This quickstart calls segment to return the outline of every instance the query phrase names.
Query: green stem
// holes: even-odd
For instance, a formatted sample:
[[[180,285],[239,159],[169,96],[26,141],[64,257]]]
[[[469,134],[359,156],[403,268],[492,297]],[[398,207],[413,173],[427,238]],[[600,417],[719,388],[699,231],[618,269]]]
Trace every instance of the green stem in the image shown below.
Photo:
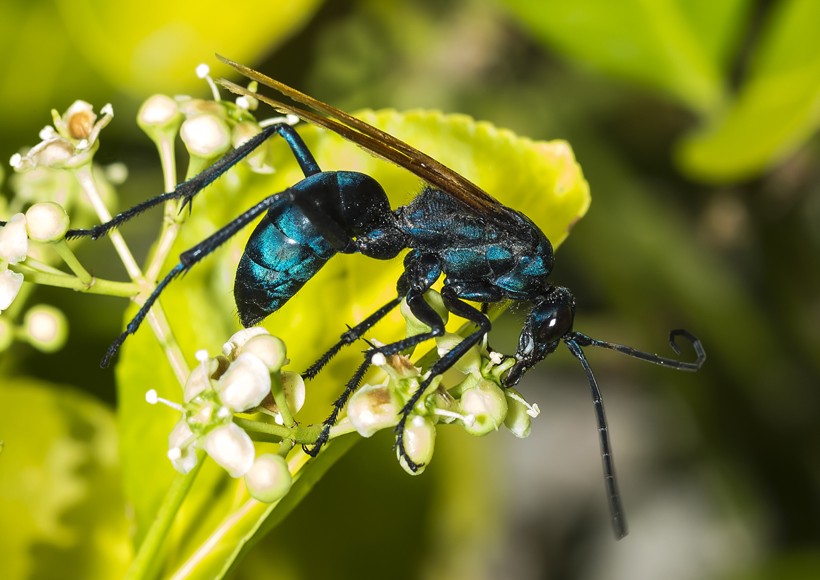
[[[284,391],[280,372],[273,372],[271,375],[271,392],[284,425],[291,427],[295,426],[295,421],[290,411]]]
[[[125,579],[130,580],[148,580],[158,576],[159,568],[163,561],[161,556],[165,546],[165,540],[182,503],[192,486],[204,460],[204,452],[200,451],[197,454],[197,461],[195,466],[189,473],[177,475],[169,488],[152,524],[126,574]]]
[[[110,221],[112,217],[102,200],[97,188],[93,175],[91,164],[89,163],[74,169],[74,174],[96,212],[100,221],[104,223]],[[132,281],[141,281],[142,273],[119,231],[115,229],[109,232],[107,236],[111,241]]]
[[[234,423],[246,431],[253,433],[258,433],[273,436],[282,439],[289,439],[298,444],[309,444],[315,442],[321,430],[322,425],[314,425],[289,427],[272,423],[234,417]]]
[[[21,263],[14,265],[11,269],[24,274],[26,281],[44,285],[66,288],[87,293],[131,298],[139,292],[139,287],[134,282],[121,282],[104,279],[93,278],[87,283],[74,276],[62,273],[43,272],[25,264]]]
[[[87,286],[93,284],[94,280],[92,276],[82,265],[74,253],[63,238],[53,244],[55,250],[66,264],[81,282]]]

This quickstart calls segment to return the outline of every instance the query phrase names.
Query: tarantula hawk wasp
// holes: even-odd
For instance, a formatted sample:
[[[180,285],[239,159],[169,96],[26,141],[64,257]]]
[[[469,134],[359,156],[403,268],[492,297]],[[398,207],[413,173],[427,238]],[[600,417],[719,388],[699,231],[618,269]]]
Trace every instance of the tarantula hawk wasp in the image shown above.
[[[444,333],[444,322],[422,296],[442,276],[441,295],[447,310],[476,326],[458,345],[435,361],[426,377],[402,409],[395,429],[397,450],[413,472],[419,468],[406,454],[403,439],[406,420],[435,376],[441,375],[486,335],[492,326],[486,314],[466,301],[487,305],[505,300],[529,304],[529,312],[521,331],[514,363],[502,381],[507,386],[515,385],[528,370],[564,343],[584,368],[591,390],[598,427],[606,489],[615,534],[619,539],[628,533],[616,480],[606,417],[598,385],[582,349],[590,345],[615,350],[632,357],[679,370],[698,371],[706,357],[700,341],[686,330],[672,330],[669,341],[676,354],[681,354],[676,339],[681,336],[691,342],[698,357],[693,363],[667,358],[590,337],[573,329],[575,298],[567,288],[552,285],[548,280],[553,264],[552,243],[528,217],[505,206],[464,177],[406,143],[358,119],[238,63],[218,57],[241,74],[291,100],[292,104],[254,93],[228,81],[219,81],[229,90],[264,102],[276,109],[333,132],[373,154],[410,171],[427,184],[408,205],[393,210],[382,187],[372,177],[355,171],[322,171],[299,135],[288,123],[265,126],[261,132],[198,175],[168,192],[136,205],[106,223],[87,230],[70,230],[69,237],[98,237],[149,208],[171,199],[182,199],[187,206],[198,193],[275,134],[285,139],[305,177],[300,182],[259,202],[200,243],[181,254],[179,263],[164,277],[102,359],[105,367],[129,334],[134,333],[167,285],[261,215],[238,264],[234,292],[241,324],[251,327],[279,309],[336,253],[358,253],[380,260],[392,259],[405,250],[404,271],[397,283],[397,295],[349,330],[303,375],[312,379],[341,348],[356,341],[405,299],[411,312],[431,330],[386,345],[371,346],[334,406],[314,447],[305,450],[314,456],[327,441],[330,429],[377,354],[390,356]]]

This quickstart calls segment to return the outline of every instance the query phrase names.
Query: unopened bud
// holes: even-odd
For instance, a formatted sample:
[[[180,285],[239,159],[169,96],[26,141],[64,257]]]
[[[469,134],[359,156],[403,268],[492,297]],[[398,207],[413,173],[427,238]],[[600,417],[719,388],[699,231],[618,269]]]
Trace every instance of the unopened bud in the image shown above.
[[[229,148],[231,144],[230,132],[226,123],[220,118],[211,114],[201,114],[186,119],[182,124],[180,131],[180,136],[191,155],[207,159],[215,158],[225,153]]]
[[[255,449],[249,435],[234,423],[229,423],[212,429],[204,438],[203,447],[210,456],[234,478],[241,477],[249,471],[254,462]]]
[[[284,458],[275,454],[264,454],[257,457],[249,471],[244,476],[245,482],[250,495],[259,501],[267,503],[275,502],[285,496],[292,486],[292,477]]]
[[[60,310],[48,305],[37,305],[28,310],[25,315],[23,324],[27,334],[29,343],[40,351],[47,352],[54,352],[60,349],[65,343],[67,335],[67,322],[65,316]]]
[[[33,205],[26,211],[26,228],[30,239],[34,241],[47,243],[59,240],[64,238],[69,226],[69,218],[64,208],[60,205],[54,202],[41,202]]]
[[[404,448],[407,455],[413,463],[420,467],[415,471],[411,470],[404,457],[399,455],[400,464],[405,471],[412,475],[417,475],[422,473],[431,460],[433,455],[436,435],[436,429],[433,421],[428,418],[416,415],[411,417],[404,430],[403,439]]]
[[[356,431],[364,437],[369,437],[378,431],[396,424],[402,404],[394,390],[385,385],[372,385],[366,384],[352,395],[348,404],[347,416]]]
[[[465,424],[464,428],[470,434],[480,436],[498,429],[503,423],[508,410],[507,400],[501,388],[491,381],[480,379],[475,386],[463,392],[460,398],[460,404],[463,415],[475,417],[472,424]]]
[[[222,402],[233,411],[243,411],[258,406],[270,391],[271,385],[270,372],[264,362],[254,355],[248,354],[240,354],[218,381],[216,388]]]

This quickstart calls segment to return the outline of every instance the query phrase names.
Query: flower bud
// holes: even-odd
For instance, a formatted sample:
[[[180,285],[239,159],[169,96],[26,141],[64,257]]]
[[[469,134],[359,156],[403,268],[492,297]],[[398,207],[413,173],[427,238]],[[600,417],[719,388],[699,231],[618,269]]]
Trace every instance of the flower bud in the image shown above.
[[[495,430],[503,423],[508,410],[507,400],[501,388],[494,383],[485,379],[478,380],[475,386],[463,392],[460,398],[460,404],[463,415],[474,417],[474,421],[464,425],[465,430],[470,434],[480,436]]]
[[[23,283],[23,275],[7,269],[0,271],[0,312],[7,309],[16,297]]]
[[[508,411],[504,421],[505,426],[518,438],[524,438],[528,437],[531,431],[531,423],[533,408],[525,403],[518,392],[511,388],[506,388],[505,393],[508,406]]]
[[[270,372],[275,372],[280,370],[283,365],[287,362],[286,353],[286,347],[284,343],[280,338],[267,334],[261,334],[251,337],[241,346],[236,349],[236,355],[246,354],[250,354],[260,359],[268,368]]]
[[[158,129],[170,129],[175,130],[183,119],[177,103],[173,98],[159,93],[148,98],[142,105],[139,110],[137,118],[137,123],[144,131],[150,135]]]
[[[387,384],[381,385],[372,385],[366,384],[352,395],[348,403],[347,416],[358,433],[364,437],[369,437],[378,431],[396,424],[402,404],[397,394]]]
[[[26,219],[23,213],[17,213],[4,226],[0,227],[0,260],[13,264],[15,264],[25,259],[28,249],[28,240],[26,228]]]
[[[23,325],[28,336],[28,342],[37,349],[44,352],[54,352],[60,349],[65,343],[67,335],[67,322],[63,313],[54,307],[46,305],[37,305],[28,310],[25,315]]]
[[[282,386],[286,401],[292,414],[297,413],[304,405],[306,397],[306,390],[303,378],[297,373],[289,371],[282,371],[281,376]]]
[[[417,465],[421,466],[416,472],[412,471],[406,462],[404,457],[399,456],[399,460],[402,467],[406,472],[412,475],[416,475],[421,474],[432,459],[436,435],[436,431],[434,423],[428,418],[417,415],[413,415],[410,419],[404,430],[403,439],[404,448],[411,461]]]
[[[234,411],[243,411],[258,406],[270,391],[271,387],[270,371],[262,360],[251,354],[240,354],[222,376],[218,380],[216,388],[222,403]]]
[[[229,423],[212,429],[204,438],[203,447],[210,456],[234,478],[240,477],[249,471],[254,462],[255,449],[249,435],[234,423]]]
[[[34,241],[47,243],[57,241],[63,239],[69,226],[69,218],[64,208],[59,204],[52,202],[41,202],[33,205],[28,209],[25,215],[26,219],[26,228],[29,238]]]
[[[217,157],[225,153],[229,148],[231,143],[230,134],[227,124],[220,118],[211,114],[201,114],[186,119],[182,124],[180,131],[180,136],[189,152],[193,156],[208,159]]]
[[[238,351],[247,341],[256,336],[269,334],[269,332],[264,328],[260,326],[253,326],[255,327],[245,328],[233,334],[223,346],[223,354],[227,357],[234,358]]]
[[[246,486],[251,496],[260,502],[271,503],[277,501],[286,495],[292,484],[292,477],[285,459],[279,455],[273,454],[264,454],[257,457],[249,471],[244,476]]]

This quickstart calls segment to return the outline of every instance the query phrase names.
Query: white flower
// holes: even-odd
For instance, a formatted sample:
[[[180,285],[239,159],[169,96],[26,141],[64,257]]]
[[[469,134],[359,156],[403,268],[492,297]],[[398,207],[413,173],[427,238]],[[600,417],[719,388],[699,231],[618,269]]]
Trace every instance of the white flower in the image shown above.
[[[193,469],[197,462],[196,453],[196,438],[184,417],[176,423],[169,436],[169,450],[167,455],[175,469],[179,472],[184,474],[189,472]]]
[[[109,103],[101,109],[102,117],[98,118],[90,104],[84,101],[79,100],[74,102],[62,116],[55,110],[52,110],[53,126],[46,126],[40,133],[41,142],[30,149],[25,155],[17,154],[13,155],[10,161],[11,166],[18,172],[28,171],[39,166],[58,168],[77,168],[90,162],[99,145],[98,140],[101,130],[108,125],[113,117],[113,109]]]
[[[475,386],[465,391],[460,398],[460,405],[463,415],[475,417],[472,422],[464,425],[465,430],[472,435],[484,435],[498,428],[503,423],[508,411],[508,404],[504,393],[498,385],[491,381],[484,379],[480,379]]]
[[[23,283],[23,275],[3,268],[0,272],[0,312],[7,309],[16,297]]]
[[[225,153],[231,145],[231,134],[227,124],[224,120],[213,114],[202,114],[186,118],[180,129],[180,137],[191,155],[207,159],[218,157]]]
[[[396,424],[402,404],[394,389],[386,382],[381,385],[374,385],[366,384],[353,394],[348,403],[347,416],[351,423],[358,433],[364,437],[369,437],[378,431]]]
[[[211,457],[233,477],[240,477],[246,474],[254,464],[255,450],[252,441],[246,432],[232,422],[212,429],[203,439],[203,448]]]
[[[216,389],[222,402],[233,411],[241,412],[258,406],[270,392],[271,388],[270,372],[266,364],[258,357],[249,353],[241,353],[217,382]]]
[[[292,484],[292,477],[285,459],[279,455],[271,454],[264,454],[257,457],[251,468],[244,476],[247,489],[252,497],[262,502],[271,503],[280,499],[289,491]]]
[[[412,462],[419,466],[416,471],[411,470],[407,463],[406,458],[400,455],[397,447],[397,454],[402,468],[411,475],[420,475],[432,458],[435,444],[436,432],[435,425],[431,419],[417,415],[412,416],[403,433],[403,443],[405,452]]]
[[[23,213],[18,213],[11,218],[4,227],[0,227],[0,261],[4,261],[11,264],[15,264],[25,259],[28,249],[28,239],[26,227],[26,218]]]
[[[40,202],[33,205],[28,209],[25,215],[26,221],[26,228],[29,238],[34,241],[47,243],[59,240],[64,238],[69,226],[69,218],[64,208],[60,205],[54,202]]]

